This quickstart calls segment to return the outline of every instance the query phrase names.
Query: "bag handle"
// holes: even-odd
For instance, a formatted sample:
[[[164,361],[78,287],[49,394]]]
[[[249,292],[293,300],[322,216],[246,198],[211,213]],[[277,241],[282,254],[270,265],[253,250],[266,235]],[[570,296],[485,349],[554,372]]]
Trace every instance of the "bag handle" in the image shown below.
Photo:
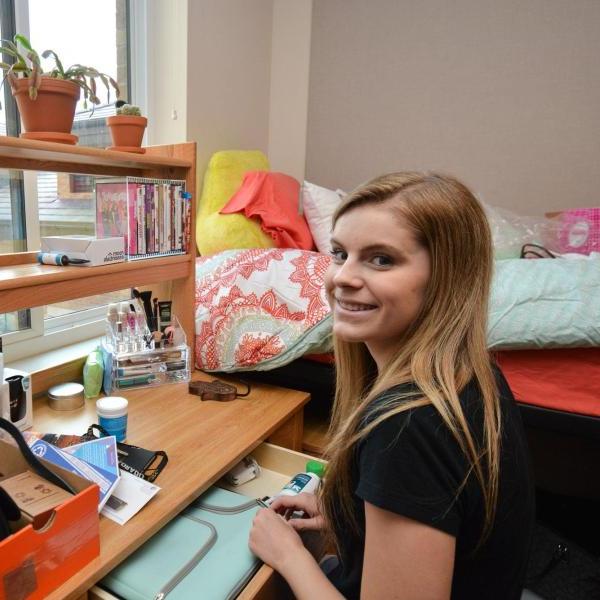
[[[21,453],[30,467],[39,475],[51,483],[74,495],[77,494],[76,490],[58,475],[45,466],[33,453],[17,427],[7,419],[0,417],[0,429],[4,430],[14,439]]]
[[[154,455],[151,460],[139,476],[148,482],[152,482],[156,479],[168,462],[168,457],[166,452],[161,450],[157,451],[153,451],[147,450]],[[91,424],[83,438],[87,440],[93,440],[110,435],[100,424]],[[121,442],[117,442],[117,448],[129,453],[128,451],[137,449],[146,450],[137,446]],[[125,461],[119,459],[120,468],[135,475],[139,474],[133,471]]]

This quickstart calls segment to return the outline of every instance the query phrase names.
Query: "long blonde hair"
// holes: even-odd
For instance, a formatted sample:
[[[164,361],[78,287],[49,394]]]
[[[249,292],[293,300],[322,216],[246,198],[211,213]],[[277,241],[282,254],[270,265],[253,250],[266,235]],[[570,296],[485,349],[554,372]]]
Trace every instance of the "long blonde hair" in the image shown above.
[[[329,461],[328,472],[321,496],[324,513],[331,526],[332,540],[340,550],[339,535],[340,519],[349,525],[351,533],[358,534],[358,521],[355,513],[350,478],[353,453],[356,446],[372,429],[395,414],[426,405],[434,406],[472,466],[457,492],[457,496],[473,471],[483,492],[485,511],[481,541],[488,535],[493,523],[498,492],[501,422],[497,388],[486,343],[487,313],[493,261],[490,230],[483,209],[470,191],[454,178],[433,173],[405,172],[381,176],[358,188],[345,198],[333,217],[333,226],[342,215],[359,206],[383,204],[394,209],[413,229],[418,241],[430,252],[431,274],[420,313],[398,344],[394,358],[378,372],[365,344],[333,339],[336,362],[336,393],[329,435],[331,440],[325,454]],[[481,443],[473,438],[459,399],[459,393],[473,377],[481,390],[484,435]],[[376,397],[393,386],[413,382],[420,393],[396,395],[377,403],[377,413],[370,406]]]

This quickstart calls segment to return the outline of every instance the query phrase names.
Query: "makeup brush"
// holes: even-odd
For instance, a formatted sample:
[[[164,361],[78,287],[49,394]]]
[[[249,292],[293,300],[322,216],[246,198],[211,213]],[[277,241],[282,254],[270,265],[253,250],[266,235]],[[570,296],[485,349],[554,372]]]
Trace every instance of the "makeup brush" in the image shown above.
[[[153,318],[151,301],[152,293],[151,291],[145,291],[141,292],[135,288],[133,288],[132,292],[135,298],[138,298],[142,301],[147,322],[148,326],[151,331],[153,330]]]

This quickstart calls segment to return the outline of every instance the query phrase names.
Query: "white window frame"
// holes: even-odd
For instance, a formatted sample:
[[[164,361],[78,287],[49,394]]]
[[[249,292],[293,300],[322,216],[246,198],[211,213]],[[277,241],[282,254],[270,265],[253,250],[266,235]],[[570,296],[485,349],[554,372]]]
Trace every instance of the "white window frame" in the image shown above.
[[[29,309],[31,327],[25,330],[3,334],[2,339],[7,351],[7,357],[11,361],[15,361],[89,339],[97,338],[105,334],[105,325],[106,305],[44,320],[44,311],[42,306]],[[134,102],[144,111],[147,107],[147,34],[148,20],[145,0],[130,0],[130,66],[130,74],[131,88],[129,101]],[[36,250],[41,247],[40,238],[39,215],[37,200],[37,171],[23,171],[25,204],[27,247],[29,251]],[[15,0],[15,16],[16,30],[29,38],[29,0]]]

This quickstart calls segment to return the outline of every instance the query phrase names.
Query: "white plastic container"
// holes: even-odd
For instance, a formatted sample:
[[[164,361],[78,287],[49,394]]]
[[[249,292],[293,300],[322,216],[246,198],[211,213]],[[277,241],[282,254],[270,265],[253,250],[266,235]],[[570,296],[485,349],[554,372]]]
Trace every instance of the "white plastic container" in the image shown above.
[[[320,478],[313,473],[304,472],[295,475],[290,481],[276,496],[293,496],[302,493],[315,493],[320,485]]]
[[[306,471],[295,475],[271,501],[276,497],[283,496],[294,496],[300,493],[310,493],[314,494],[319,488],[324,471],[324,464],[315,460],[309,460],[306,465]]]
[[[97,399],[96,406],[99,425],[105,429],[109,435],[115,435],[118,442],[125,440],[127,428],[128,402],[126,398],[115,396],[111,396]]]

